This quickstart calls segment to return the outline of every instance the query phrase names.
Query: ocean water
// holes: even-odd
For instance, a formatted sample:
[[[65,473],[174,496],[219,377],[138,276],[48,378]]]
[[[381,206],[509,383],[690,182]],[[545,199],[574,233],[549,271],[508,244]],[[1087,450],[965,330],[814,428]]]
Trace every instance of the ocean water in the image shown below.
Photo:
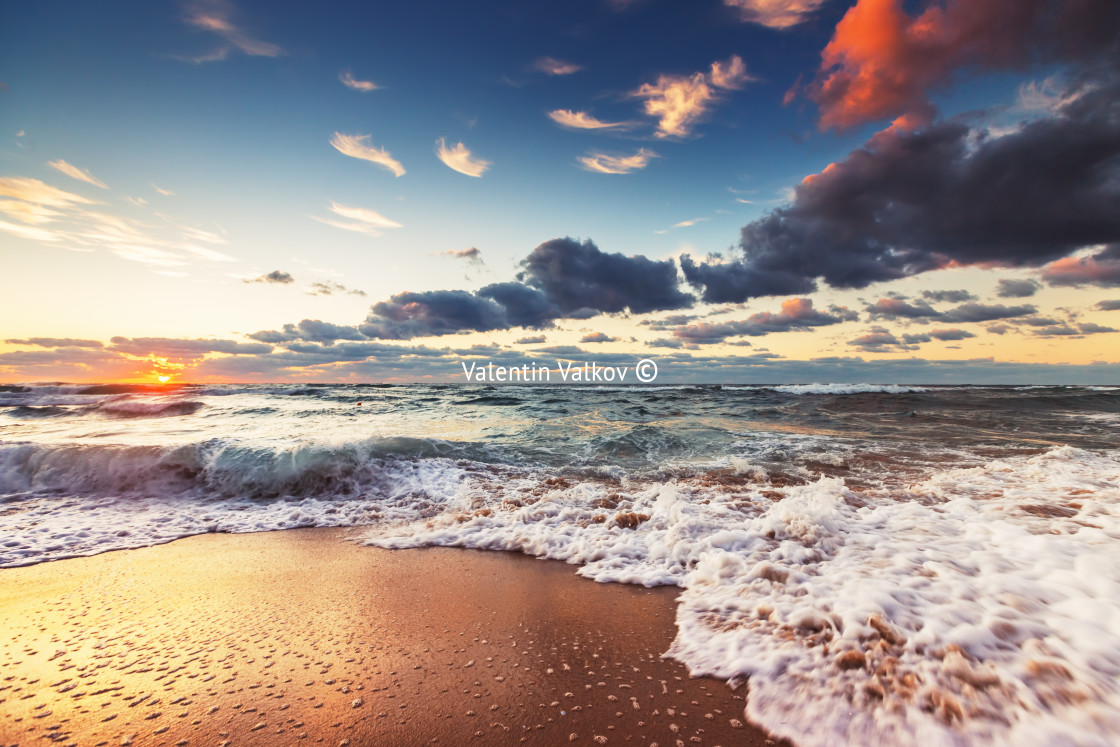
[[[189,386],[177,387],[37,385],[0,387],[0,568],[154,544],[204,532],[250,532],[312,526],[362,526],[371,545],[392,548],[441,545],[517,551],[574,563],[580,574],[597,581],[679,586],[678,635],[667,655],[685,662],[692,672],[749,684],[748,718],[800,745],[869,744],[1120,744],[1120,387],[929,387],[850,385],[693,387],[283,386]]]

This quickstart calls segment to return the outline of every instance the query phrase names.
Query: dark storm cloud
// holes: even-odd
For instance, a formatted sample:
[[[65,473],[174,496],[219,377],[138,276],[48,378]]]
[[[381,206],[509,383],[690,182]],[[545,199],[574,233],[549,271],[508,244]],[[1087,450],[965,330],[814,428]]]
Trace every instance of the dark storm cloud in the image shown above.
[[[245,283],[259,283],[282,284],[291,284],[295,282],[294,277],[285,271],[275,270],[266,274],[253,279],[244,280]]]
[[[957,121],[939,122],[915,133],[896,126],[874,135],[864,146],[798,185],[793,203],[743,227],[739,250],[733,258],[698,261],[685,254],[681,261],[686,278],[711,302],[740,302],[753,297],[813,291],[819,279],[837,288],[858,288],[952,265],[1041,266],[1084,247],[1120,241],[1120,98],[1120,75],[1113,79],[1083,78],[1054,115],[1028,122],[1010,134],[995,136]],[[1076,271],[1048,272],[1047,281],[1053,284],[1120,284],[1120,259],[1110,247]]]
[[[93,340],[66,338],[52,338],[34,337],[36,338],[18,339],[6,339],[5,342],[9,344],[43,347],[58,348],[99,348],[103,347],[103,343],[99,341]]]
[[[589,240],[580,243],[569,238],[551,240],[539,245],[523,262],[517,280],[489,285],[476,292],[454,291],[405,292],[376,304],[360,329],[367,337],[383,339],[407,339],[472,331],[487,331],[517,327],[547,328],[560,318],[583,319],[602,313],[632,312],[637,313],[684,308],[693,305],[695,298],[680,290],[675,265],[670,261],[654,261],[645,257],[603,253]]]
[[[671,260],[654,261],[644,257],[602,252],[589,240],[579,243],[570,238],[550,240],[538,246],[521,264],[524,269],[517,279],[540,290],[565,313],[586,309],[610,313],[628,310],[635,313],[686,308],[693,305],[695,298],[679,289],[676,267]]]

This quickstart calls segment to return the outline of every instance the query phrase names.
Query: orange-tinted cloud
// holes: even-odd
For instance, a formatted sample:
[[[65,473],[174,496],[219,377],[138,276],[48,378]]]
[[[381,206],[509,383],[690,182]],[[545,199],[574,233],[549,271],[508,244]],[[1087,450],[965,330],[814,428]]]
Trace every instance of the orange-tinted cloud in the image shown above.
[[[943,3],[928,3],[924,11],[913,17],[903,9],[901,0],[860,0],[837,25],[832,39],[823,52],[820,75],[809,87],[809,95],[820,107],[820,127],[842,129],[883,118],[907,117],[899,123],[912,127],[928,123],[934,111],[926,92],[948,82],[961,68],[1001,68],[1025,62],[1034,50],[1031,41],[1046,31],[1041,30],[1048,3],[1044,0],[949,0]]]

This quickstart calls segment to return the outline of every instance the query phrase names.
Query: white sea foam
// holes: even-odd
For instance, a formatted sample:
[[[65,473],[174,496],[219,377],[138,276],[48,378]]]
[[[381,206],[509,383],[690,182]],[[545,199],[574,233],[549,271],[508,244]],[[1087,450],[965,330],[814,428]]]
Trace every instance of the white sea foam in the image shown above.
[[[1120,468],[1117,457],[1062,447],[1045,454],[938,473],[902,494],[854,493],[835,477],[779,491],[746,485],[737,490],[712,490],[697,482],[636,486],[620,491],[618,508],[602,509],[608,488],[598,484],[558,484],[547,490],[514,481],[475,486],[471,512],[441,516],[403,530],[374,530],[369,542],[381,546],[451,545],[519,551],[580,564],[579,573],[595,580],[682,586],[677,637],[668,654],[685,662],[695,674],[751,679],[747,715],[762,726],[801,745],[862,744],[1114,744],[1120,737]],[[516,505],[535,492],[533,504]]]

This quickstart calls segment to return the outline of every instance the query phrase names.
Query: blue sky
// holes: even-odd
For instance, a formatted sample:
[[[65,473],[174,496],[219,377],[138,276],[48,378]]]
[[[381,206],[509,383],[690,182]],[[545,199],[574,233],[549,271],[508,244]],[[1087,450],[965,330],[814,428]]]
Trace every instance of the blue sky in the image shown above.
[[[1085,129],[1072,103],[1113,84],[1092,69],[1115,50],[1096,39],[1102,17],[1069,18],[1077,49],[1038,26],[1047,2],[1010,7],[1007,0],[902,4],[888,0],[715,0],[704,2],[592,0],[549,5],[508,2],[404,4],[337,3],[325,8],[283,3],[37,3],[0,9],[0,230],[4,302],[0,331],[0,379],[228,376],[230,354],[216,349],[185,356],[168,340],[220,340],[260,347],[260,334],[309,319],[355,330],[348,339],[452,351],[482,345],[505,356],[549,355],[528,337],[574,348],[595,331],[611,341],[579,348],[590,356],[664,352],[699,359],[764,353],[792,362],[852,355],[867,361],[977,359],[1019,364],[1112,363],[1115,286],[1115,222],[1092,212],[1116,188],[1091,184],[1117,168],[1107,141],[1091,154],[1070,188],[1087,190],[1082,206],[1047,218],[1060,235],[1050,248],[1001,249],[1006,213],[970,217],[970,232],[925,248],[908,218],[897,234],[829,248],[783,249],[785,260],[746,245],[739,231],[755,224],[755,242],[777,230],[776,211],[793,210],[782,225],[824,221],[801,181],[835,163],[823,199],[849,193],[861,148],[904,176],[906,160],[890,160],[888,138],[916,148],[963,122],[972,144],[982,132],[1007,151],[1040,119],[1069,125],[1064,143]],[[239,377],[333,379],[451,376],[455,352],[406,370],[388,359],[336,355],[340,338],[275,340],[234,367]],[[574,253],[589,240],[597,252],[581,272],[610,266],[598,256],[642,257],[671,269],[673,285],[693,300],[646,308],[618,278],[645,277],[640,266],[586,279],[588,294],[624,300],[576,307],[550,295],[561,282],[525,265],[543,247]],[[410,297],[408,334],[385,337],[386,302],[402,293],[471,293],[501,283],[523,283],[553,309],[529,325],[509,307],[483,323],[446,321],[445,296]],[[868,312],[879,299],[961,291],[923,314]],[[888,210],[911,188],[898,176],[861,186]],[[990,49],[977,49],[969,34],[1010,13],[1026,14],[1018,32],[993,24]],[[286,343],[319,344],[323,354],[303,365]],[[762,328],[748,321],[785,309],[802,314]],[[698,335],[695,325],[729,323],[732,336]],[[1046,189],[1045,164],[1027,164],[1025,178]],[[902,33],[902,46],[875,41],[890,22]],[[716,300],[712,287],[733,275],[744,280]],[[911,37],[920,22],[934,25],[934,44]],[[961,303],[1006,307],[999,313],[955,311]],[[100,346],[32,344],[33,340],[95,340]],[[943,203],[917,205],[938,226]],[[831,238],[858,228],[851,222],[826,229]],[[1007,295],[999,280],[1018,281],[1020,296]],[[964,165],[979,162],[982,150],[959,153]],[[149,350],[112,341],[149,339]],[[849,250],[856,275],[839,272]],[[469,302],[494,312],[486,293]]]

